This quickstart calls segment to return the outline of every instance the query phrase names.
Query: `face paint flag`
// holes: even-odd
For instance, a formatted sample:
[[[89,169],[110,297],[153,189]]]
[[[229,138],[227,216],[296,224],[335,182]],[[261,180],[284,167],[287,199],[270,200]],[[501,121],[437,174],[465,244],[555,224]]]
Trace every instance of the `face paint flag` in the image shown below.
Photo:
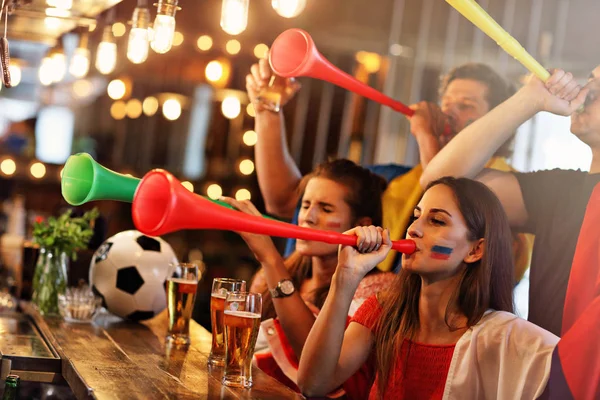
[[[449,259],[453,249],[449,247],[440,245],[434,245],[431,249],[431,257],[435,259],[442,260],[447,260]]]

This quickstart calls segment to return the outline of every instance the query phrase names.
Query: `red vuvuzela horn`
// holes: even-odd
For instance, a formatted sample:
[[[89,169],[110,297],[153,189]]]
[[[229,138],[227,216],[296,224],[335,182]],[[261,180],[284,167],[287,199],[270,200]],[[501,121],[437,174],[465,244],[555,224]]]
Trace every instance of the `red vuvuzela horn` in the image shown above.
[[[273,43],[269,52],[269,63],[276,74],[283,77],[294,77],[305,76],[320,79],[334,84],[389,107],[410,117],[415,112],[404,104],[387,96],[347,74],[336,67],[320,54],[312,38],[306,31],[299,29],[288,29],[279,35]]]
[[[150,236],[158,236],[171,232],[184,229],[213,229],[238,231],[290,238],[326,242],[326,243],[356,246],[356,237],[335,232],[306,228],[291,224],[251,215],[217,205],[185,189],[173,175],[166,171],[158,169],[146,174],[140,183],[135,194],[132,206],[132,213],[134,224],[139,231]],[[393,241],[393,249],[400,252],[409,254],[415,252],[415,242],[410,240]]]

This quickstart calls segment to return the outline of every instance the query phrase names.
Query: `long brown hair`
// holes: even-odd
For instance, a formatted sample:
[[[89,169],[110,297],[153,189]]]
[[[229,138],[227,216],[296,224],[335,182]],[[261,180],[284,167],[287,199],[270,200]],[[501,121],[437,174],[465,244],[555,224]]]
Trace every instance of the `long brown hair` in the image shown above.
[[[340,183],[348,188],[346,202],[350,207],[353,224],[361,218],[367,217],[371,219],[373,225],[382,226],[382,195],[387,185],[385,179],[379,176],[347,159],[338,159],[320,164],[309,174],[304,177],[299,187],[300,194],[302,195],[309,180],[315,177],[322,177]],[[299,289],[303,282],[312,277],[312,262],[311,257],[302,255],[294,251],[285,261],[285,265],[291,275],[295,288]],[[274,318],[276,314],[268,288],[264,287],[262,292],[263,308],[262,319]],[[311,294],[312,302],[317,308],[321,308],[329,291],[329,284],[315,289]]]
[[[446,310],[446,323],[450,328],[454,328],[449,321],[451,314],[460,313],[467,317],[467,326],[473,326],[480,320],[487,309],[491,309],[513,312],[512,291],[514,270],[511,243],[511,233],[507,217],[500,202],[493,192],[480,182],[464,178],[445,177],[431,183],[426,190],[437,185],[444,185],[450,188],[467,225],[469,242],[484,238],[484,250],[482,259],[462,269],[459,283],[451,297]],[[421,276],[402,269],[391,286],[393,289],[383,295],[381,299],[382,313],[374,329],[379,395],[383,396],[390,373],[398,359],[403,341],[413,339],[419,328],[419,302],[421,286]]]

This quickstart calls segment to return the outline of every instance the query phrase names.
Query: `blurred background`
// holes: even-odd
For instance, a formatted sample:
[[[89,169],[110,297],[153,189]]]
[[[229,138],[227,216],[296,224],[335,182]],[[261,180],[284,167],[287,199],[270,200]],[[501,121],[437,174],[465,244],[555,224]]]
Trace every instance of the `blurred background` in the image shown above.
[[[254,170],[253,147],[256,141],[252,108],[245,91],[245,77],[252,64],[265,57],[274,38],[285,29],[296,27],[308,30],[326,59],[358,79],[408,104],[423,100],[436,101],[439,78],[452,67],[468,61],[487,63],[519,87],[527,71],[443,0],[380,0],[372,3],[359,0],[249,0],[247,17],[232,12],[222,25],[221,9],[234,0],[179,0],[180,10],[172,17],[161,0],[158,8],[146,0],[4,0],[12,8],[9,16],[0,22],[0,34],[6,31],[11,53],[10,69],[14,87],[0,89],[0,223],[3,275],[20,277],[3,281],[15,293],[26,291],[28,263],[35,262],[34,247],[28,242],[35,217],[56,215],[68,207],[59,192],[62,165],[71,153],[88,152],[100,163],[119,172],[139,177],[152,168],[165,168],[177,176],[193,192],[215,198],[222,195],[251,200],[264,212]],[[418,149],[403,116],[325,82],[301,78],[303,90],[284,108],[291,152],[303,173],[330,157],[346,157],[363,164],[395,162],[410,165],[418,164]],[[568,69],[584,82],[592,68],[600,62],[600,3],[596,0],[482,0],[478,2],[544,66]],[[164,236],[182,261],[197,261],[206,266],[198,295],[198,307],[208,310],[210,281],[217,276],[235,276],[250,279],[258,265],[236,233],[216,231],[184,231]],[[591,159],[589,149],[568,133],[569,119],[541,114],[520,128],[510,162],[521,171],[560,167],[587,170]],[[129,204],[104,201],[82,207],[79,213],[97,205],[102,217],[89,250],[71,268],[70,283],[86,278],[92,252],[105,238],[133,227]],[[521,313],[526,313],[526,279],[519,288]],[[209,327],[209,313],[198,312],[195,319]],[[21,238],[25,252],[15,251],[14,237]],[[147,48],[152,36],[157,44]],[[168,31],[174,19],[175,32]]]

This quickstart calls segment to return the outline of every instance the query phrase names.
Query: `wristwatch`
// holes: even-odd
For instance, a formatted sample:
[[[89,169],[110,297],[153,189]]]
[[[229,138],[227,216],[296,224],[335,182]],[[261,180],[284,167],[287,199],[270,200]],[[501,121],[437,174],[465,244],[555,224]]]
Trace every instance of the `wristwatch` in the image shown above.
[[[278,298],[287,297],[291,295],[295,292],[295,288],[292,280],[288,279],[284,279],[279,281],[277,285],[274,289],[270,289],[270,293],[273,298]]]

